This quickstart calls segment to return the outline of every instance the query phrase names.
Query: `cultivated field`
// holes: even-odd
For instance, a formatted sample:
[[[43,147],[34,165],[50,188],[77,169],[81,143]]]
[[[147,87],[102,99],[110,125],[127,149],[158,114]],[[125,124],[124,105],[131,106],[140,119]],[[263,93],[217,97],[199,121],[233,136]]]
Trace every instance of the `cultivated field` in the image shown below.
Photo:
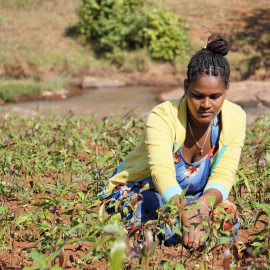
[[[269,113],[257,120],[247,128],[247,136],[235,185],[230,196],[238,206],[242,222],[238,240],[234,243],[223,229],[223,221],[217,222],[215,226],[209,224],[206,226],[209,237],[207,246],[201,251],[190,253],[181,246],[167,247],[157,244],[156,237],[161,229],[158,223],[163,223],[176,215],[174,205],[168,205],[170,212],[161,214],[158,221],[151,222],[143,228],[139,228],[128,234],[124,228],[119,214],[107,216],[103,205],[96,196],[100,191],[108,178],[137,142],[144,126],[144,122],[133,113],[129,113],[124,118],[112,117],[100,121],[69,115],[61,118],[53,115],[45,119],[39,116],[31,118],[17,117],[1,118],[0,166],[1,170],[0,190],[1,194],[0,219],[0,269],[67,269],[121,269],[124,262],[124,269],[198,269],[223,269],[223,264],[230,265],[235,269],[250,269],[249,264],[255,269],[270,269],[270,240],[269,236],[270,226],[268,217],[270,213],[269,202],[270,194]],[[136,209],[137,199],[132,198],[131,209]],[[230,258],[224,263],[223,258],[226,248]],[[229,219],[230,215],[223,215],[223,219]],[[133,211],[128,208],[121,211]]]

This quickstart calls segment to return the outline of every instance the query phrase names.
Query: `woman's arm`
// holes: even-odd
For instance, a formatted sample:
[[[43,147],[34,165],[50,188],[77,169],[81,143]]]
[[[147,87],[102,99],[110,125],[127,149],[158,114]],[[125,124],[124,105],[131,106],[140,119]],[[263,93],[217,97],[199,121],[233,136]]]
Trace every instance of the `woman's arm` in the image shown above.
[[[237,170],[242,149],[244,143],[246,123],[246,117],[245,113],[240,107],[229,113],[231,113],[230,117],[226,116],[226,114],[229,109],[222,111],[223,115],[222,120],[222,130],[220,135],[219,144],[219,152],[224,146],[226,149],[222,155],[215,168],[212,172],[205,187],[204,192],[205,192],[209,189],[215,189],[219,190],[222,194],[223,200],[227,199],[229,193],[232,187],[235,175]]]
[[[154,109],[150,114],[147,119],[145,132],[146,134],[145,138],[145,142],[147,150],[148,158],[148,163],[151,173],[151,177],[154,184],[162,198],[163,204],[167,203],[170,199],[176,195],[181,195],[182,190],[176,180],[176,175],[173,158],[173,149],[174,141],[176,134],[176,127],[175,120],[171,112],[171,102],[165,102]],[[185,129],[183,133],[184,135]]]

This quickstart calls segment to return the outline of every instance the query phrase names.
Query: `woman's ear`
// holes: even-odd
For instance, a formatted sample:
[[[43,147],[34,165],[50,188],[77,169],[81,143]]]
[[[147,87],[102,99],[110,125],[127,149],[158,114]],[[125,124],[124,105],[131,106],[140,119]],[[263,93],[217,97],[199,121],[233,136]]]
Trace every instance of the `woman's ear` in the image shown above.
[[[189,84],[187,79],[185,79],[184,82],[184,89],[185,95],[187,95]]]
[[[225,91],[226,91],[225,98],[227,95],[230,87],[230,83],[228,83]]]

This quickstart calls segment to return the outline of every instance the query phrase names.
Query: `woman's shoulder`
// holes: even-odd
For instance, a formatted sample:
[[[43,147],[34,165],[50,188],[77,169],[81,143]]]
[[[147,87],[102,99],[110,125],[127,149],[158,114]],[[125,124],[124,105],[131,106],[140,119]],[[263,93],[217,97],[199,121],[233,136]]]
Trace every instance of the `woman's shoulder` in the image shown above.
[[[240,118],[244,119],[246,118],[246,114],[244,110],[238,105],[234,103],[227,100],[225,100],[223,105],[222,107],[222,111],[225,117],[228,118]]]
[[[151,113],[163,113],[171,115],[177,117],[178,113],[178,112],[181,108],[182,107],[184,107],[186,102],[185,101],[185,96],[183,96],[177,99],[173,99],[168,101],[163,102],[159,104],[155,107],[152,109]],[[182,106],[181,105],[182,103]]]
[[[242,142],[245,136],[246,120],[246,114],[244,110],[238,105],[233,103],[226,100],[225,100],[223,105],[222,108],[221,114],[222,122],[222,132],[223,136],[222,137],[224,142],[226,143],[236,136],[240,138]]]

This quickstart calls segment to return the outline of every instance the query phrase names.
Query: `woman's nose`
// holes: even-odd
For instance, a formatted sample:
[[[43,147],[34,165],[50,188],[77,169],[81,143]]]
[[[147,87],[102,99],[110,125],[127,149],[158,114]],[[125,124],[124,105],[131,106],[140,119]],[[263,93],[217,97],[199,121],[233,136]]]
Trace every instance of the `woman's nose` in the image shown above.
[[[205,108],[209,108],[211,106],[210,101],[208,97],[207,97],[203,99],[201,105],[201,107]]]

